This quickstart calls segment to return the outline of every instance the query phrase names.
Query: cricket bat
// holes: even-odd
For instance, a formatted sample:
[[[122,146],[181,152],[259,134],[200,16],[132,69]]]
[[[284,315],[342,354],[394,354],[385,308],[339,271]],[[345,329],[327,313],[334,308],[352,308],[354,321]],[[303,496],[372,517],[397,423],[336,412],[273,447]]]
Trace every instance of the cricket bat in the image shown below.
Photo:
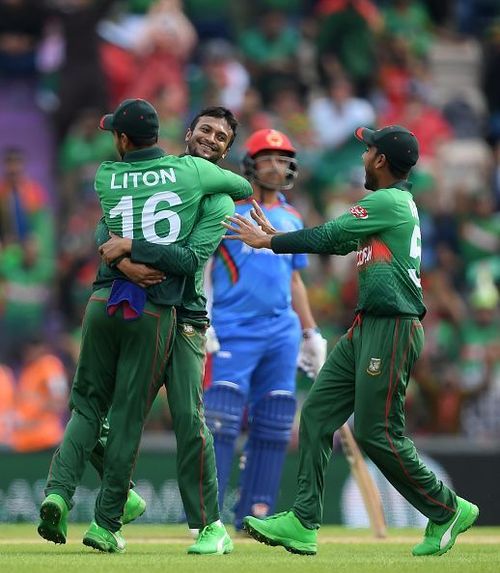
[[[339,434],[343,450],[350,466],[351,472],[359,487],[369,518],[371,527],[375,537],[380,538],[386,537],[386,526],[383,508],[380,493],[368,470],[367,466],[348,424],[346,422],[339,430]]]

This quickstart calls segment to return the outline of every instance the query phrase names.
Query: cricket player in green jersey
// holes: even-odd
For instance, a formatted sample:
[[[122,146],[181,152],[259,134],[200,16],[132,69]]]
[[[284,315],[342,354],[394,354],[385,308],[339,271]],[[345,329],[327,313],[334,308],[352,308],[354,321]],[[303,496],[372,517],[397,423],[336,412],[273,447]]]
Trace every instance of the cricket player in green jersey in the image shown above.
[[[103,221],[99,224],[96,235],[104,261],[110,263],[119,258],[117,266],[132,282],[146,286],[149,280],[156,280],[153,269],[159,269],[162,273],[187,274],[182,304],[177,307],[177,331],[171,358],[167,367],[166,379],[158,381],[165,384],[176,436],[178,481],[189,528],[199,530],[196,543],[188,549],[189,553],[209,554],[227,552],[233,545],[219,521],[218,495],[213,440],[204,420],[202,397],[202,383],[205,361],[206,331],[209,323],[203,287],[203,271],[206,262],[216,249],[224,233],[220,223],[225,217],[234,213],[234,203],[227,195],[218,194],[206,198],[201,203],[197,223],[184,246],[168,245],[156,245],[140,239],[129,239],[113,236],[110,240],[108,229]],[[212,107],[203,110],[194,118],[186,135],[186,153],[216,163],[226,155],[236,135],[237,121],[230,111],[223,107]],[[132,488],[124,509],[122,523],[128,523],[144,512],[146,503]],[[90,460],[102,477],[106,434],[98,442]],[[225,544],[219,543],[226,536]],[[104,266],[104,273],[110,267]]]
[[[105,416],[109,413],[110,430],[104,456],[103,480],[96,503],[95,518],[84,536],[84,544],[106,551],[124,551],[125,542],[120,532],[122,515],[144,422],[151,400],[165,374],[175,336],[175,306],[182,302],[186,277],[172,274],[145,290],[137,289],[120,274],[99,280],[89,301],[84,319],[81,351],[71,394],[72,415],[61,445],[52,460],[40,514],[39,534],[46,539],[59,543],[65,543],[67,514],[72,505],[73,494],[98,439]],[[252,193],[251,185],[242,177],[221,169],[202,158],[169,156],[156,146],[159,125],[156,111],[146,100],[135,99],[122,102],[114,112],[102,118],[100,127],[112,132],[121,161],[103,163],[96,173],[95,186],[108,228],[120,236],[143,239],[157,245],[183,244],[193,229],[202,198],[218,193],[226,193],[235,199],[244,199]]]
[[[280,545],[293,553],[312,554],[317,553],[317,532],[322,519],[325,471],[331,455],[333,433],[354,413],[354,433],[359,444],[397,490],[415,507],[429,518],[423,541],[413,548],[413,556],[440,555],[452,548],[458,535],[471,527],[480,513],[475,505],[459,497],[439,480],[420,460],[413,443],[404,434],[405,424],[404,401],[412,367],[422,350],[424,335],[420,320],[425,314],[420,277],[421,237],[418,211],[412,197],[408,174],[418,159],[418,144],[414,135],[402,126],[388,126],[376,131],[359,127],[354,134],[367,145],[363,158],[365,173],[365,187],[373,192],[338,218],[318,227],[278,235],[270,226],[256,206],[252,215],[261,228],[235,214],[225,226],[236,234],[227,239],[240,239],[254,248],[270,248],[277,253],[305,253],[342,254],[356,250],[359,275],[359,299],[355,319],[350,329],[338,342],[328,357],[304,404],[300,425],[300,453],[297,496],[292,510],[261,520],[251,517],[245,518],[245,528],[255,539],[271,545]]]

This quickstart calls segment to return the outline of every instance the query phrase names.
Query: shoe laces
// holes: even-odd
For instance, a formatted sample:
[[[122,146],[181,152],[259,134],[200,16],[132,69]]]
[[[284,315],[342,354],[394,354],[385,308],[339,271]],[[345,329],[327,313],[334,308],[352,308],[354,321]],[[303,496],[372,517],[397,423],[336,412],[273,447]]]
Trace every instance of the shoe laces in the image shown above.
[[[215,528],[215,524],[209,524],[202,529],[199,534],[197,542],[198,541],[199,541],[213,533]]]

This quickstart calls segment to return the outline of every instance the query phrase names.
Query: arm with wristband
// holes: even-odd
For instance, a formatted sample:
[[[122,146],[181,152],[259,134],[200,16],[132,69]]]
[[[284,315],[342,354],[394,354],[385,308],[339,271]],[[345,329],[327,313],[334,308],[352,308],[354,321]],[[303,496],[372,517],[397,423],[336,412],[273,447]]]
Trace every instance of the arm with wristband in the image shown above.
[[[326,360],[327,350],[327,341],[322,336],[312,314],[305,286],[298,271],[294,271],[292,275],[292,305],[300,320],[302,328],[303,338],[300,347],[297,363],[298,367],[305,372],[309,378],[315,378]]]

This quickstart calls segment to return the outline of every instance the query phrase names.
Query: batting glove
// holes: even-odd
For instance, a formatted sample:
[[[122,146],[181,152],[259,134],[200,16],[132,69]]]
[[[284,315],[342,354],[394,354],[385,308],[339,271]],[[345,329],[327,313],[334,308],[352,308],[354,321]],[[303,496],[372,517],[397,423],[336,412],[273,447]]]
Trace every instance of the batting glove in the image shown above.
[[[210,354],[217,353],[220,349],[220,344],[216,335],[215,329],[211,326],[209,326],[206,332],[206,352]]]
[[[319,372],[326,360],[327,352],[327,341],[316,328],[303,329],[303,340],[300,347],[298,358],[298,367],[305,372],[309,378],[316,378]]]

